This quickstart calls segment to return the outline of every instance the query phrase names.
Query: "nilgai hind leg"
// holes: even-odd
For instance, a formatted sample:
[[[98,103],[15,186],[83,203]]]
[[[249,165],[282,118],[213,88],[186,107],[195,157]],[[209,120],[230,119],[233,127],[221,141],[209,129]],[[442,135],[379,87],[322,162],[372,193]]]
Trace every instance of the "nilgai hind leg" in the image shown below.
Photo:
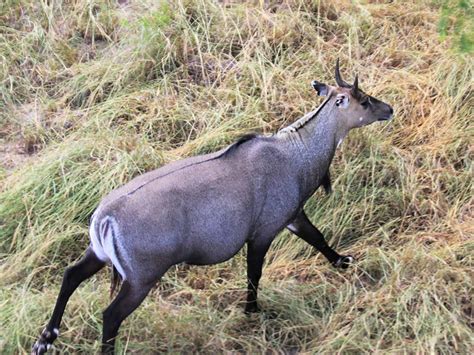
[[[114,354],[114,349],[115,339],[118,333],[119,328],[124,319],[134,311],[142,302],[147,295],[155,283],[149,283],[145,284],[136,282],[135,284],[126,280],[122,284],[121,288],[115,299],[103,313],[103,327],[102,350],[102,354]]]
[[[70,297],[80,284],[82,282],[96,273],[105,266],[105,262],[101,261],[90,248],[88,248],[84,257],[77,263],[70,267],[65,271],[59,295],[51,318],[49,322],[34,345],[32,350],[32,354],[44,354],[50,347],[59,334],[59,328],[66,305]]]

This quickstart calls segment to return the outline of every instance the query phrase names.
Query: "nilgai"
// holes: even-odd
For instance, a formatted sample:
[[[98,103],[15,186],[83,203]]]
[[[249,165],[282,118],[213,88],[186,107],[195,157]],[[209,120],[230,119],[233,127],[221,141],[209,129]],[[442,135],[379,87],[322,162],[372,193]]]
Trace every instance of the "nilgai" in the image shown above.
[[[346,268],[355,259],[341,255],[327,245],[322,234],[310,221],[303,210],[304,204],[320,185],[330,192],[329,167],[337,148],[351,129],[392,118],[393,108],[359,89],[357,75],[352,85],[342,80],[337,61],[335,73],[336,87],[313,81],[312,86],[320,96],[326,97],[322,105],[272,136],[248,135],[220,151],[177,161],[137,177],[125,185],[113,191],[101,201],[91,218],[89,231],[91,242],[83,258],[65,271],[60,292],[51,319],[32,348],[33,354],[44,354],[58,336],[60,323],[68,299],[80,283],[102,269],[106,263],[111,263],[114,272],[122,281],[118,294],[103,314],[102,353],[113,353],[116,335],[123,320],[138,307],[155,284],[171,266],[181,263],[200,265],[216,264],[228,260],[247,244],[248,293],[245,312],[258,312],[257,291],[265,255],[276,235],[285,227],[321,252],[336,267]]]

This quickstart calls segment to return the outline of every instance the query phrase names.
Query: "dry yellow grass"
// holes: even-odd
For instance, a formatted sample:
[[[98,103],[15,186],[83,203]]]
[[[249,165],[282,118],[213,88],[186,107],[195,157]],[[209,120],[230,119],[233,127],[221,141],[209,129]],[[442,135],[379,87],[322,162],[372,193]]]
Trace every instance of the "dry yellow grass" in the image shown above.
[[[307,204],[307,213],[337,249],[357,256],[357,266],[345,272],[333,270],[321,256],[285,231],[275,241],[267,257],[260,296],[264,313],[247,317],[242,310],[245,292],[245,252],[216,267],[173,267],[139,309],[122,326],[118,343],[120,353],[190,352],[224,352],[411,353],[472,353],[474,348],[473,273],[473,158],[474,62],[472,56],[452,49],[449,39],[441,42],[437,27],[442,8],[434,1],[380,3],[371,1],[259,2],[245,5],[234,1],[214,2],[207,0],[160,3],[152,1],[45,1],[7,0],[0,9],[0,138],[6,153],[0,173],[0,353],[25,353],[47,321],[58,292],[64,267],[80,257],[88,244],[87,221],[102,195],[136,175],[176,159],[215,150],[248,131],[273,132],[319,104],[308,83],[315,79],[332,83],[335,58],[340,57],[347,79],[358,72],[363,90],[395,106],[395,120],[352,132],[338,152],[332,167],[334,193],[329,198],[318,192]],[[62,352],[98,352],[102,312],[108,303],[108,274],[104,271],[83,284],[70,300],[56,347]]]

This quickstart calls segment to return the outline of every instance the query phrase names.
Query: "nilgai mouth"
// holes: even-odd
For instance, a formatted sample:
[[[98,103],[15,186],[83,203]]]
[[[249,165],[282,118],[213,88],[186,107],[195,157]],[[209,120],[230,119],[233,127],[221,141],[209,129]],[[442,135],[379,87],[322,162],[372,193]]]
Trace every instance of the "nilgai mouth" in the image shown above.
[[[383,116],[379,118],[378,117],[378,121],[384,121],[391,120],[393,117],[394,110],[393,109],[390,105],[389,107],[388,114],[386,114]]]
[[[377,119],[379,121],[387,121],[392,119],[393,117],[393,113],[388,114],[390,115],[383,116]]]

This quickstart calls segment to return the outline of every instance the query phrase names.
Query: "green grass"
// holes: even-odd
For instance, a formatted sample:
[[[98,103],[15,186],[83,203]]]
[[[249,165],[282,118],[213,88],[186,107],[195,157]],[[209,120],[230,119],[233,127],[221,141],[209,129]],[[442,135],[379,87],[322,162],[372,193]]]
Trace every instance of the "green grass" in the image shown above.
[[[17,159],[0,169],[0,353],[26,353],[49,318],[65,267],[79,258],[88,244],[88,219],[103,195],[136,176],[176,159],[217,150],[249,130],[270,134],[320,104],[309,84],[314,78],[332,84],[335,59],[339,57],[347,81],[358,72],[363,90],[395,106],[395,120],[351,132],[336,155],[332,168],[334,194],[316,193],[305,207],[310,217],[339,251],[356,256],[358,265],[344,272],[332,269],[320,254],[286,231],[277,238],[268,253],[259,295],[264,313],[248,317],[243,314],[245,295],[245,251],[226,263],[208,267],[173,267],[134,314],[122,325],[117,344],[120,353],[171,352],[220,352],[417,353],[471,353],[474,347],[473,274],[473,153],[474,63],[471,55],[460,53],[438,35],[441,6],[430,1],[385,3],[369,2],[290,1],[287,5],[220,3],[208,0],[172,2],[134,1],[124,7],[115,1],[37,2],[10,0],[0,7],[0,144],[18,146]],[[62,352],[99,352],[102,312],[108,303],[109,274],[105,270],[82,285],[70,300],[55,348]]]

